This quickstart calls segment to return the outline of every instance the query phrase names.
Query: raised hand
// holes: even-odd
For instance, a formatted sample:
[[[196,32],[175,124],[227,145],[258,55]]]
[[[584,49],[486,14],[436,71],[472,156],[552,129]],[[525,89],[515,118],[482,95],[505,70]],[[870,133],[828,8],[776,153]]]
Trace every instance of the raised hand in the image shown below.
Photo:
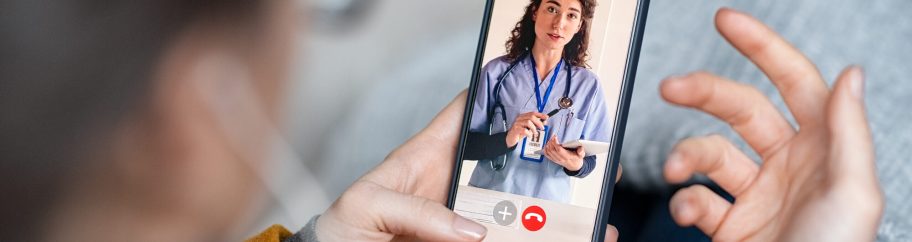
[[[694,225],[717,241],[870,241],[874,239],[883,207],[883,196],[879,188],[874,161],[874,149],[863,106],[863,73],[859,67],[849,67],[839,77],[831,90],[826,84],[813,63],[771,29],[748,15],[729,9],[721,9],[716,16],[716,28],[727,40],[761,69],[777,87],[800,127],[792,127],[767,98],[756,89],[709,73],[699,72],[682,77],[669,78],[662,83],[661,95],[671,103],[704,111],[730,124],[760,156],[763,165],[758,165],[722,136],[695,137],[680,142],[671,153],[664,169],[666,179],[670,182],[683,182],[696,173],[704,174],[736,198],[732,204],[700,184],[680,190],[673,196],[670,206],[673,218],[681,226]]]

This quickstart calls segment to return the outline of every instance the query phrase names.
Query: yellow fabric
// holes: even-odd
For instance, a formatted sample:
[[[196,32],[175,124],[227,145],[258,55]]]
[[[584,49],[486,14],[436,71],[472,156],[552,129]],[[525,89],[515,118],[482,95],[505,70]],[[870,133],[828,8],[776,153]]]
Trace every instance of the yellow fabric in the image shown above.
[[[245,242],[281,242],[287,238],[292,236],[292,233],[282,226],[280,225],[276,224],[271,226],[259,234],[246,240]]]

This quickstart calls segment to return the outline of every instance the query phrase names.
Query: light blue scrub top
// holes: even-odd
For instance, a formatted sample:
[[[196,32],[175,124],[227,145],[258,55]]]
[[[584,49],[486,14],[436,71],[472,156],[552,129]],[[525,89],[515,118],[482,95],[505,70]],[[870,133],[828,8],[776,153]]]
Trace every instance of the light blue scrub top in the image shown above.
[[[507,153],[507,163],[503,169],[496,171],[492,169],[490,160],[479,160],[469,180],[470,186],[567,203],[571,199],[570,177],[563,171],[563,167],[546,158],[541,163],[520,159],[522,140],[515,149]],[[561,144],[578,139],[609,142],[612,131],[611,118],[602,89],[595,74],[585,68],[573,66],[572,71],[572,78],[569,96],[574,102],[572,107],[574,114],[571,122],[567,124],[569,110],[564,109],[549,119],[547,125],[551,126],[552,134],[557,136]],[[499,97],[506,113],[507,131],[517,116],[523,113],[537,111],[531,61],[528,54],[504,79]],[[502,56],[491,61],[483,67],[477,88],[470,127],[470,132],[487,133],[489,128],[488,119],[488,112],[493,109],[494,101],[493,91],[498,79],[511,64]],[[562,66],[544,110],[544,114],[558,108],[558,100],[563,97],[566,86],[566,68]],[[493,133],[507,132],[502,126],[500,113],[495,113]],[[550,83],[550,79],[553,74],[553,69],[544,79],[540,86],[540,92],[544,93]],[[587,156],[587,161],[595,156]]]

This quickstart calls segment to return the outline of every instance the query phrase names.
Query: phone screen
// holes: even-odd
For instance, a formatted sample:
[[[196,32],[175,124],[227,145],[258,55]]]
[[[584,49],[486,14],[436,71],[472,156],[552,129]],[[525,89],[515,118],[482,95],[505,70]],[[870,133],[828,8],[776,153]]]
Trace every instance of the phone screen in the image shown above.
[[[622,138],[628,100],[635,68],[646,5],[642,0],[499,0],[489,1],[476,64],[478,70],[471,86],[463,135],[449,205],[456,213],[485,225],[488,229],[487,241],[590,241],[601,238],[610,199],[616,173],[618,145]]]

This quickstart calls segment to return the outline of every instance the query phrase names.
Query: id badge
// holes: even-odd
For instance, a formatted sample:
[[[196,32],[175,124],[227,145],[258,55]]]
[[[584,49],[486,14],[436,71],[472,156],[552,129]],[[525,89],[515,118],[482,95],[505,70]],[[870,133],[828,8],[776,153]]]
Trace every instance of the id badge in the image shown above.
[[[544,130],[537,130],[533,131],[533,135],[523,139],[521,149],[520,158],[524,160],[536,162],[543,162],[544,156],[541,151],[543,150],[545,144],[549,138],[550,130],[550,126],[544,126]]]

